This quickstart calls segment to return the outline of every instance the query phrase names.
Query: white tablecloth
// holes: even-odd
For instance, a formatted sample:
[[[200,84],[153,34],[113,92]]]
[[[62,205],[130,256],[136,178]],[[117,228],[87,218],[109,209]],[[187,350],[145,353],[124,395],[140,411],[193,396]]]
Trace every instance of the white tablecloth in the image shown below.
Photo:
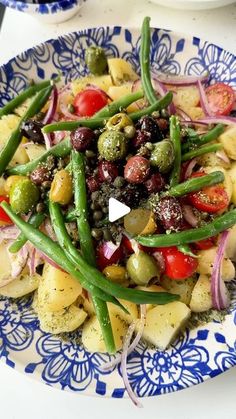
[[[143,400],[144,410],[134,409],[129,400],[115,400],[91,398],[56,390],[32,380],[27,376],[22,376],[0,362],[0,418],[5,419],[59,419],[63,418],[76,419],[83,417],[102,419],[111,417],[115,419],[141,418],[160,419],[211,419],[234,418],[236,414],[236,370],[232,369],[218,377],[195,387],[179,392],[163,396]],[[27,15],[11,10],[7,10],[0,34],[0,65],[18,53],[32,46],[45,40],[74,30],[106,24],[119,24],[125,26],[140,26],[144,15],[152,16],[152,25],[200,37],[213,42],[227,49],[236,54],[236,5],[210,11],[177,11],[157,6],[145,0],[87,0],[77,15],[71,20],[61,25],[45,25]]]

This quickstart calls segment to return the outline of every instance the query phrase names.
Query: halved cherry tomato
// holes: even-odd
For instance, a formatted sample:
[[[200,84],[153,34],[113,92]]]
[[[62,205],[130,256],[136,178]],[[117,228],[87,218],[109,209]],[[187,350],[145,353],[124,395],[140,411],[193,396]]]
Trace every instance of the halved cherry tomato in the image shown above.
[[[12,220],[9,217],[1,207],[0,208],[0,221],[3,221],[4,223],[13,224]],[[9,199],[5,196],[0,196],[0,202],[6,201],[5,202],[9,203]]]
[[[122,248],[120,245],[113,254],[109,260],[105,255],[107,246],[106,242],[103,242],[97,247],[96,252],[96,259],[98,268],[102,271],[108,266],[110,265],[117,264],[123,256],[123,253]]]
[[[199,241],[194,243],[195,248],[199,250],[207,250],[215,246],[216,238],[217,237],[212,237],[207,239],[201,240]]]
[[[184,254],[177,249],[177,247],[168,247],[166,248],[156,248],[156,251],[160,252],[164,259],[165,265],[165,269],[164,274],[170,278],[174,280],[183,280],[191,276],[196,271],[198,264],[197,259],[190,256]]]
[[[235,93],[233,89],[228,85],[223,83],[217,83],[208,87],[207,87],[205,91],[209,105],[210,108],[215,115],[228,115],[232,110],[234,105],[235,99]]]
[[[89,88],[87,89],[82,91],[76,95],[73,105],[74,105],[75,113],[79,116],[92,116],[102,108],[107,105],[108,101],[107,96],[102,91],[94,89]]]
[[[134,253],[134,249],[132,244],[128,237],[125,235],[122,236],[121,246],[124,251],[127,255]],[[136,243],[138,249],[143,251],[149,253],[149,250],[153,248],[151,248],[145,247],[140,244],[137,241]]]
[[[196,208],[201,211],[212,213],[215,213],[219,211],[223,210],[227,207],[229,203],[229,199],[226,191],[222,184],[218,184],[220,185],[216,185],[205,187],[200,191],[188,194],[188,198],[191,204]],[[190,177],[200,177],[206,174],[203,172],[196,172]]]

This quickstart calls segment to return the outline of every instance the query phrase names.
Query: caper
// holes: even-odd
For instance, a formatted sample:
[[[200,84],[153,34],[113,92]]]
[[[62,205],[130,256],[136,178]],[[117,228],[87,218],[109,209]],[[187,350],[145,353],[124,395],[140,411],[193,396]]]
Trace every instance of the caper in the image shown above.
[[[103,217],[103,215],[102,211],[94,211],[93,215],[93,219],[96,221],[100,221]]]
[[[51,181],[44,181],[42,184],[42,188],[45,189],[50,189],[51,185]]]
[[[10,203],[12,208],[15,213],[26,213],[30,210],[35,206],[39,199],[39,191],[37,187],[30,179],[26,178],[20,180],[12,185],[10,192]]]
[[[160,112],[159,111],[155,111],[152,113],[152,117],[155,118],[159,118],[160,116]]]
[[[53,170],[55,168],[56,164],[56,159],[53,155],[49,155],[51,156],[48,156],[46,162],[46,166],[48,170]]]
[[[116,188],[120,188],[120,187],[124,186],[125,182],[125,179],[121,176],[117,176],[114,181],[113,184]]]
[[[98,140],[98,149],[100,156],[109,161],[113,161],[121,159],[125,157],[127,150],[127,144],[128,146],[127,140],[124,135],[124,134],[119,131],[113,130],[108,130],[103,132],[100,136]]]
[[[103,237],[105,241],[109,241],[112,240],[112,236],[109,230],[110,229],[104,228],[103,231]]]
[[[43,213],[45,209],[45,206],[43,202],[39,202],[36,206],[36,212],[39,213]]]
[[[149,142],[148,141],[145,145],[145,146],[148,150],[152,151],[154,147],[153,143]]]
[[[99,191],[95,191],[91,193],[91,197],[92,201],[96,201],[99,197]]]
[[[129,276],[133,282],[139,285],[147,285],[150,280],[155,277],[159,277],[159,271],[158,266],[154,258],[142,251],[132,254],[129,258],[126,266]]]
[[[90,206],[91,209],[94,210],[100,209],[100,207],[99,203],[95,201],[96,202],[92,202],[92,204]]]
[[[132,121],[128,115],[124,113],[118,113],[116,114],[110,118],[109,119],[106,124],[106,128],[109,130],[114,130],[123,131],[127,126],[131,127],[133,126],[133,122]]]
[[[166,119],[169,118],[169,114],[167,110],[166,109],[162,109],[161,112],[161,117],[166,118]]]
[[[91,73],[96,75],[100,75],[104,73],[107,67],[107,61],[106,56],[104,51],[101,47],[91,46],[86,49],[85,54],[85,61]]]
[[[91,150],[86,150],[85,152],[85,156],[88,158],[92,158],[96,156],[95,152]]]
[[[155,144],[150,159],[150,164],[155,167],[159,169],[160,173],[165,173],[169,172],[173,164],[175,158],[174,149],[172,142],[166,139]]]
[[[93,237],[98,240],[102,238],[101,237],[103,236],[103,234],[102,230],[97,228],[93,228],[91,231],[91,233],[92,237]]]
[[[124,128],[124,133],[126,138],[131,139],[135,136],[136,130],[134,126],[133,125],[129,125]]]
[[[74,108],[73,104],[68,104],[68,111],[73,114],[74,112],[75,114],[75,106]]]

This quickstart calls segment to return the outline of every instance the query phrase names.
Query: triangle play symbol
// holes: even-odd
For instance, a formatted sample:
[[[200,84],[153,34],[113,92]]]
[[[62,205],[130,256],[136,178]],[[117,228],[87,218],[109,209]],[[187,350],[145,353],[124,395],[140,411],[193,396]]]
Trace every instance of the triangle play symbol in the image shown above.
[[[124,216],[130,212],[131,210],[128,206],[122,203],[114,198],[110,198],[109,201],[109,221],[112,222],[113,222]]]

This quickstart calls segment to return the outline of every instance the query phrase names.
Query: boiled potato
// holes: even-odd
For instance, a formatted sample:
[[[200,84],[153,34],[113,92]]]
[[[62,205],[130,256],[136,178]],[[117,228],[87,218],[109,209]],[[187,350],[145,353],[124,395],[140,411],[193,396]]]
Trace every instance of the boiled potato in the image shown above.
[[[76,95],[81,91],[85,89],[87,85],[91,84],[96,86],[102,90],[106,92],[107,92],[109,88],[113,83],[110,75],[104,75],[100,76],[88,76],[77,79],[71,82],[71,88],[74,95]]]
[[[198,264],[197,271],[199,274],[208,275],[210,276],[212,273],[213,264],[216,256],[217,248],[218,247],[212,247],[211,249],[198,251]],[[221,264],[221,275],[223,280],[225,281],[229,281],[235,278],[235,268],[231,260],[226,257],[225,256]]]
[[[178,294],[180,297],[180,301],[188,305],[189,305],[192,291],[197,280],[191,277],[184,280],[176,281],[171,279],[167,277],[164,277],[161,282],[162,282],[162,286],[169,292],[174,294]]]
[[[146,320],[146,324],[144,328],[143,334],[143,338],[149,343],[154,345],[161,350],[165,350],[168,346],[171,343],[190,317],[190,309],[183,302],[176,301],[163,305],[159,305],[155,307],[147,312]]]
[[[219,158],[216,153],[207,153],[203,155],[199,157],[198,156],[198,161],[199,165],[204,167],[205,169],[205,166],[212,167],[222,167],[225,169],[227,169],[231,167],[230,162],[228,162],[228,163]]]
[[[232,185],[232,192],[231,201],[235,206],[236,204],[236,162],[234,162],[231,164],[230,171],[229,169],[228,173],[231,179]]]
[[[194,312],[203,312],[208,310],[213,307],[212,306],[211,288],[211,284],[208,276],[206,275],[200,275],[198,280],[196,284],[193,289],[190,304],[190,309]]]
[[[112,303],[108,303],[108,305],[109,313],[114,315],[116,316],[117,315],[123,320],[128,323],[130,323],[134,320],[137,320],[138,318],[138,309],[136,304],[125,300],[119,299],[119,302],[127,309],[130,314],[126,313],[118,306]]]
[[[137,289],[150,292],[166,292],[166,291],[162,286],[156,285],[151,285],[146,287],[144,286],[139,286],[135,288]],[[146,304],[146,309],[147,311],[151,309],[157,305],[151,304]]]
[[[45,146],[39,144],[31,143],[33,144],[28,144],[24,146],[27,155],[30,161],[35,160],[41,156],[46,150]]]
[[[228,258],[234,262],[236,262],[236,225],[235,225],[230,229],[229,230],[230,233],[227,240],[226,250],[225,253]]]
[[[82,332],[82,342],[86,349],[91,352],[107,352],[104,340],[103,339],[102,333],[99,322],[96,316],[92,316],[89,320],[85,322]],[[126,322],[122,320],[119,316],[112,313],[110,313],[110,317],[112,329],[113,332],[116,349],[118,351],[122,348],[123,340],[127,332],[128,327]]]
[[[227,170],[220,166],[213,166],[215,167],[207,166],[209,167],[204,167],[204,172],[208,174],[217,171],[221,171],[224,175],[225,178],[223,182],[223,185],[226,191],[229,198],[229,200],[231,200],[233,189],[231,178]]]
[[[3,116],[0,120],[0,150],[3,149],[13,131],[15,130],[20,120],[18,116],[11,114]],[[12,159],[9,165],[10,167],[14,166],[18,164],[24,164],[28,162],[28,157],[22,145],[19,145],[19,146]]]
[[[45,263],[41,280],[39,285],[38,294],[39,304],[45,308],[45,311],[57,311],[69,306],[76,301],[77,297],[81,294],[82,288],[79,282],[67,273],[62,271],[47,263]]]
[[[33,307],[37,314],[40,324],[40,328],[45,332],[55,334],[63,333],[68,332],[75,330],[83,324],[88,314],[83,310],[79,308],[74,304],[64,309],[57,311],[53,312],[45,310],[44,305],[40,304],[37,293],[35,293],[33,304]]]
[[[32,275],[26,274],[28,273],[23,272],[20,276],[16,278],[11,282],[3,287],[0,288],[0,295],[2,295],[11,298],[18,298],[28,294],[34,291],[38,288],[40,277],[38,274]]]
[[[0,177],[0,195],[6,195],[5,186],[6,180],[2,177]]]
[[[1,260],[0,267],[0,286],[2,286],[6,283],[9,282],[9,278],[11,277],[11,264],[9,256],[7,251],[6,242],[3,241],[0,245],[0,262]]]
[[[198,106],[194,106],[190,107],[184,106],[186,107],[182,108],[192,120],[197,120],[205,117],[205,115],[201,107]]]
[[[218,140],[222,144],[224,149],[227,154],[232,160],[236,160],[236,127],[234,126],[230,126],[232,127],[227,128],[221,135]]]
[[[110,98],[114,101],[115,101],[131,93],[132,91],[132,89],[133,83],[126,83],[119,86],[110,86],[108,90],[108,94]],[[128,106],[127,111],[130,112],[134,112],[138,110],[139,109],[136,103],[132,103],[132,104]],[[143,101],[143,99],[140,100]],[[141,102],[139,101],[138,101],[139,103]]]
[[[173,101],[174,105],[182,109],[188,113],[191,108],[194,108],[198,106],[200,99],[199,91],[197,87],[195,86],[188,86],[184,87],[180,87],[176,89],[176,94],[173,95]]]
[[[109,58],[108,60],[108,64],[109,74],[110,74],[114,84],[116,85],[120,85],[126,83],[124,82],[134,81],[138,79],[139,77],[135,72],[132,67],[130,63],[125,60],[121,58]]]

